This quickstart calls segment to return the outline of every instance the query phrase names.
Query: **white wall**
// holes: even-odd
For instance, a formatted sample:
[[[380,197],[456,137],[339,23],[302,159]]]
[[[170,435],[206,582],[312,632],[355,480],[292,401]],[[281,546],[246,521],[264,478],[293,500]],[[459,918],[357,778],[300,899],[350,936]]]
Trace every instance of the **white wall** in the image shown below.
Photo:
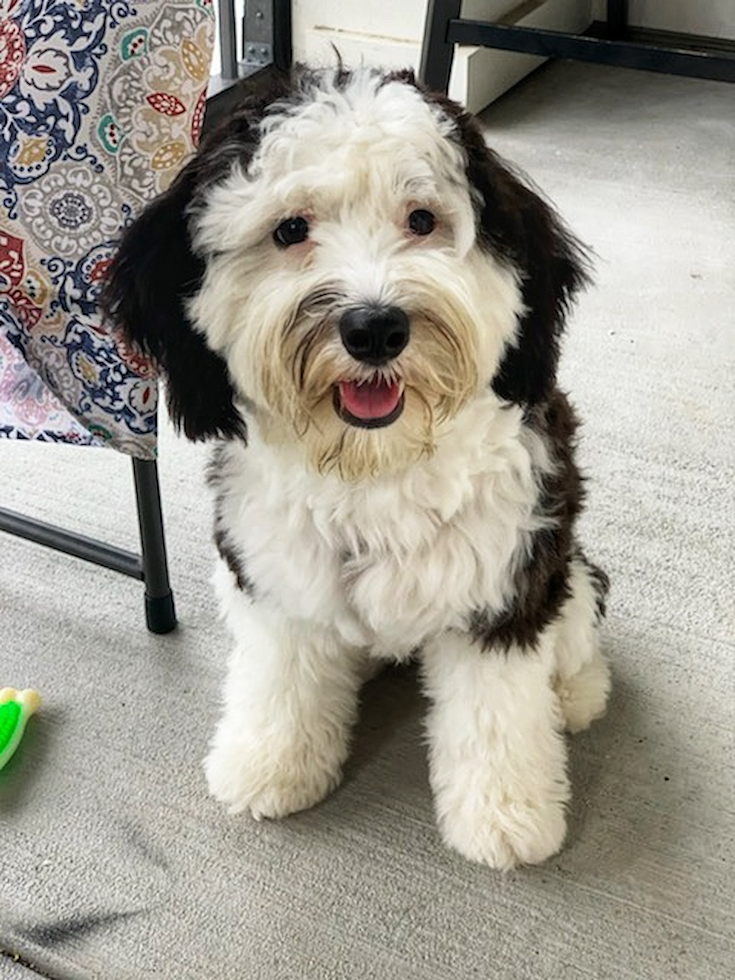
[[[349,65],[362,54],[366,61],[388,67],[418,67],[426,16],[427,0],[292,0],[294,60],[334,62],[334,54],[330,44],[335,44]],[[500,20],[515,9],[533,7],[525,0],[463,0],[462,16],[468,19]]]
[[[631,25],[710,36],[735,39],[735,0],[629,0],[629,21]],[[594,0],[594,11],[596,19],[605,19],[605,0]]]
[[[389,2],[382,0],[292,0],[293,43],[294,59],[314,64],[334,64],[335,57],[332,45],[336,46],[347,65],[355,65],[363,61],[385,67],[415,66],[418,62],[424,19],[426,0],[396,0]]]
[[[390,3],[383,0],[292,0],[292,15],[295,53],[304,45],[306,32],[315,28],[339,32],[361,34],[407,40],[418,39],[422,33],[426,0],[394,0]]]
[[[294,59],[310,64],[335,64],[334,44],[349,67],[363,63],[389,68],[418,68],[425,22],[427,0],[292,0]],[[543,58],[465,46],[456,50],[449,94],[476,113],[541,63]],[[462,17],[495,21],[507,17],[509,21],[553,29],[577,31],[585,29],[590,23],[590,0],[463,0]]]

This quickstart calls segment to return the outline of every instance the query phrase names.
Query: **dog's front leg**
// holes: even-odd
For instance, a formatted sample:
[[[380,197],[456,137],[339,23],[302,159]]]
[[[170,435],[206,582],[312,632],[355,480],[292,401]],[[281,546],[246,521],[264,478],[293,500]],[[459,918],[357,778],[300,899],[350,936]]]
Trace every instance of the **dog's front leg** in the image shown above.
[[[569,797],[565,743],[560,733],[563,724],[557,696],[552,689],[553,663],[542,642],[539,652],[515,648],[483,650],[462,633],[448,632],[424,647],[423,674],[426,692],[432,703],[427,723],[430,755],[430,774],[440,831],[445,842],[468,858],[501,869],[540,862],[559,851],[565,835],[565,804]]]
[[[225,711],[215,733],[205,767],[210,792],[233,812],[249,810],[257,819],[281,817],[316,804],[338,785],[348,751],[350,730],[355,718],[363,663],[359,650],[345,648],[334,633],[311,624],[294,623],[275,616],[267,619],[251,610],[239,622],[240,640],[232,655],[224,690]]]

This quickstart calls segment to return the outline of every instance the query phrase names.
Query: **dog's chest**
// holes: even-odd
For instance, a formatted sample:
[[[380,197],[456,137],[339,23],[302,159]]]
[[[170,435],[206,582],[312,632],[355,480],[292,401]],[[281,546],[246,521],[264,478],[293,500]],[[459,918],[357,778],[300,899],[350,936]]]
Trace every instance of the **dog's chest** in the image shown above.
[[[367,485],[351,486],[281,465],[277,468],[263,465],[266,460],[244,452],[231,472],[225,517],[259,597],[286,617],[335,628],[346,642],[372,648],[376,653],[398,658],[407,656],[430,636],[447,629],[466,627],[472,613],[480,609],[500,612],[511,598],[516,564],[526,553],[528,537],[535,527],[538,486],[531,456],[515,434],[489,448],[481,444],[474,455],[456,453],[452,459],[436,458],[402,478],[386,479]]]
[[[400,659],[409,655],[429,637],[449,628],[464,628],[472,612],[479,609],[501,610],[509,600],[514,562],[523,549],[533,503],[530,494],[503,494],[494,480],[486,475],[455,491],[455,499],[444,499],[444,508],[408,494],[399,486],[368,494],[344,494],[332,500],[326,495],[290,499],[279,513],[252,515],[271,531],[259,542],[250,535],[248,549],[256,581],[262,582],[265,594],[289,616],[334,627],[347,642],[372,648],[375,653]]]
[[[475,544],[463,529],[464,520],[442,522],[435,512],[409,508],[404,503],[402,516],[395,511],[367,533],[362,533],[354,525],[346,529],[338,576],[338,586],[346,604],[369,635],[371,645],[377,652],[400,658],[409,654],[430,635],[461,624],[470,608],[476,607],[481,592],[482,560]]]

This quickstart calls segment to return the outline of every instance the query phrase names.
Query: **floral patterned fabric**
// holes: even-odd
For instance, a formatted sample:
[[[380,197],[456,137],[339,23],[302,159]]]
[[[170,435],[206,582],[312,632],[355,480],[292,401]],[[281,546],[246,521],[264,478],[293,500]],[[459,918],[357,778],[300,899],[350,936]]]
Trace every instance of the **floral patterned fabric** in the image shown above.
[[[70,443],[81,445],[99,444],[94,435],[77,422],[4,335],[0,332],[0,436],[21,439]]]
[[[213,0],[0,0],[0,436],[103,443],[145,459],[155,455],[158,380],[150,364],[108,333],[97,308],[99,288],[123,228],[146,203],[168,186],[197,144],[203,118],[214,32]]]

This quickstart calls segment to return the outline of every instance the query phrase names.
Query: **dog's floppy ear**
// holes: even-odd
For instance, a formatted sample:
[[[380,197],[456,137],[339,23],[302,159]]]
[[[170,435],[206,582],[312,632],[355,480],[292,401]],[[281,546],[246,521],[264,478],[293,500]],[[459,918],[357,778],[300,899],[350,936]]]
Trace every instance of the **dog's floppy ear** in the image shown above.
[[[127,339],[136,344],[157,363],[166,375],[169,409],[173,421],[193,440],[217,436],[246,436],[246,425],[235,405],[235,393],[225,361],[208,346],[203,336],[195,330],[186,313],[186,301],[199,290],[204,273],[204,262],[192,249],[188,217],[192,206],[199,205],[207,189],[228,176],[235,161],[247,167],[260,142],[260,122],[269,105],[289,95],[292,85],[289,73],[275,73],[218,125],[210,128],[195,158],[181,171],[168,190],[152,202],[125,232],[101,293],[101,308]]]
[[[153,359],[166,375],[169,411],[173,421],[191,440],[204,439],[211,436],[237,434],[245,427],[235,407],[227,368],[222,358],[208,347],[202,335],[194,330],[185,313],[185,300],[198,290],[204,271],[203,262],[192,251],[187,222],[187,210],[196,191],[201,168],[199,158],[195,158],[176,178],[170,188],[146,207],[124,234],[102,290],[101,305],[106,314],[127,339],[135,344]]]
[[[520,320],[515,345],[509,346],[493,381],[493,388],[500,397],[521,404],[534,404],[544,400],[552,390],[555,382],[560,340],[565,318],[575,293],[588,282],[586,250],[566,228],[550,206],[521,180],[486,144],[480,128],[471,115],[440,94],[427,93],[428,97],[439,104],[456,125],[456,137],[467,155],[466,174],[475,198],[480,243],[518,271],[525,311]]]
[[[519,404],[535,404],[547,398],[555,384],[561,336],[566,316],[577,291],[588,283],[587,258],[584,248],[567,229],[551,207],[522,181],[483,144],[469,155],[468,177],[481,196],[479,223],[481,237],[489,247],[508,260],[519,272],[524,311],[520,319],[515,343],[508,347],[493,382],[493,388],[500,397]]]
[[[151,202],[125,231],[101,292],[101,308],[123,335],[150,356],[166,375],[169,411],[175,424],[192,440],[218,436],[246,436],[246,426],[234,403],[234,391],[225,361],[208,346],[203,336],[194,329],[186,314],[186,300],[198,292],[204,273],[204,262],[192,249],[189,227],[189,211],[206,189],[226,177],[235,161],[247,166],[259,143],[259,124],[268,105],[290,93],[291,83],[288,74],[277,74],[206,136],[198,153],[178,175],[167,191]]]

